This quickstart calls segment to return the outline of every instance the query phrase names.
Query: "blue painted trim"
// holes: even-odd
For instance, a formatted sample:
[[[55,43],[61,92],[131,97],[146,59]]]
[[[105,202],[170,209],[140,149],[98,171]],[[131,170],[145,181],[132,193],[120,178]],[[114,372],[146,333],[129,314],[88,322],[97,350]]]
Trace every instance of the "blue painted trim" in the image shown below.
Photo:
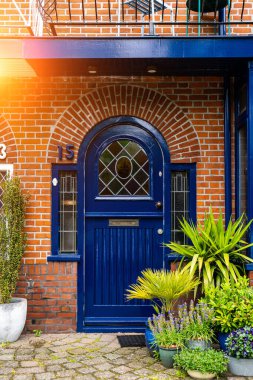
[[[171,172],[174,171],[187,171],[189,176],[189,194],[190,192],[189,201],[189,212],[190,218],[193,222],[195,225],[197,222],[197,213],[196,208],[197,204],[196,191],[196,163],[192,163],[188,164],[171,164],[170,167]],[[168,254],[167,259],[170,264],[173,262],[181,260],[181,255],[177,255]]]
[[[51,183],[51,211],[51,256],[48,257],[48,261],[53,261],[53,257],[58,257],[59,253],[59,203],[60,205],[59,198],[59,171],[77,171],[77,165],[73,164],[52,164],[52,179],[56,178],[58,182],[56,186],[53,186],[52,181]],[[60,261],[68,261],[66,260],[57,260]],[[69,260],[72,261],[74,260]]]
[[[224,81],[224,152],[225,174],[225,223],[227,227],[232,213],[232,182],[231,161],[231,123],[230,112],[231,108],[230,83],[230,78],[225,76]]]
[[[94,333],[116,333],[120,331],[121,332],[141,333],[144,333],[145,331],[145,327],[142,326],[138,327],[135,326],[133,327],[119,326],[121,327],[100,326],[94,327],[96,326],[91,327],[85,326],[83,326],[82,330],[81,330],[77,332]]]
[[[248,101],[247,105],[248,111],[247,136],[248,160],[247,171],[247,213],[248,219],[253,219],[253,161],[253,62],[250,61],[248,71]],[[248,239],[249,243],[253,243],[253,226],[251,225],[248,235]],[[253,259],[253,246],[249,250],[249,254]]]
[[[195,58],[247,58],[252,59],[253,55],[253,36],[216,36],[188,37],[125,37],[112,38],[108,37],[101,38],[82,38],[78,37],[66,38],[62,37],[52,38],[42,38],[36,39],[27,37],[22,39],[4,38],[0,38],[0,58],[18,58],[30,60],[37,60],[70,59],[72,63],[75,59],[114,59],[153,58],[157,59],[164,58],[180,58],[184,59]]]
[[[226,8],[224,8],[219,11],[219,22],[225,22],[226,20]],[[226,25],[219,25],[219,35],[221,36],[225,36],[226,34]]]
[[[61,262],[79,262],[80,260],[80,255],[66,254],[60,254],[58,255],[52,255],[47,257],[47,261],[50,262],[54,261]]]
[[[189,190],[190,194],[189,201],[189,210],[190,218],[196,225],[197,221],[196,202],[197,202],[196,195],[196,163],[191,163],[187,164],[171,164],[170,166],[170,170],[173,171],[187,171],[189,176]]]
[[[246,270],[251,271],[253,270],[253,263],[249,264],[246,264],[245,267]]]

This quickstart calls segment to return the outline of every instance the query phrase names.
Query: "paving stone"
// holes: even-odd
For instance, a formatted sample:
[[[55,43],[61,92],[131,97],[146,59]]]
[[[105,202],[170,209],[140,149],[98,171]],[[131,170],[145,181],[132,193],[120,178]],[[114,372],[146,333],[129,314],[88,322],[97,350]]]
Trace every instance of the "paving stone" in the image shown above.
[[[132,370],[128,367],[126,366],[121,365],[123,366],[120,366],[113,369],[114,371],[115,372],[121,374],[127,373],[128,372]]]
[[[14,356],[13,354],[4,354],[6,353],[0,355],[0,361],[6,361],[13,360]]]
[[[13,376],[13,380],[33,380],[33,375],[23,374],[25,375],[15,375]]]
[[[114,379],[119,377],[116,377],[115,373],[108,371],[103,371],[105,372],[100,373],[102,372],[95,372],[94,375],[99,379]]]
[[[43,373],[39,374],[36,374],[35,377],[36,380],[50,380],[55,378],[55,377],[54,373]]]
[[[62,366],[65,366],[63,367],[69,369],[73,369],[82,367],[82,364],[80,363],[75,363],[69,362],[67,363],[66,363]]]
[[[75,375],[75,371],[73,370],[61,370],[63,371],[59,371],[55,373],[56,377],[66,377],[70,378]]]

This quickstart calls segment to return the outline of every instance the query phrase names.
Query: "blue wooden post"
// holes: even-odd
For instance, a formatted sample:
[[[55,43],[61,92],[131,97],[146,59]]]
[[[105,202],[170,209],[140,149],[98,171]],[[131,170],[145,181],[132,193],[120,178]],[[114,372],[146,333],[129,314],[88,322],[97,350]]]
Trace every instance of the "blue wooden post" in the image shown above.
[[[231,106],[230,97],[230,82],[229,77],[224,77],[224,154],[225,176],[225,222],[227,227],[232,211],[232,196],[231,191],[232,187],[231,172],[231,125],[230,110]]]
[[[253,218],[253,61],[250,61],[248,68],[248,101],[247,105],[248,109],[248,113],[247,136],[247,153],[248,151],[247,158],[247,215],[249,220]],[[252,243],[253,241],[253,224],[251,226],[248,237],[249,242]],[[253,259],[253,246],[249,250],[250,255]]]
[[[222,8],[219,12],[219,22],[225,22],[226,20],[226,8]],[[219,28],[219,35],[224,35],[222,36],[226,35],[226,26],[224,25],[220,25]]]

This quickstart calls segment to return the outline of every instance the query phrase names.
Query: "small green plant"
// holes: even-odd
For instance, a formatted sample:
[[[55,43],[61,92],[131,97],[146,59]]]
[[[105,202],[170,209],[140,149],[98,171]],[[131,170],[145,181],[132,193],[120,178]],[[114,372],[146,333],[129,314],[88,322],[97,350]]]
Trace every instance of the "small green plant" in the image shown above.
[[[3,188],[2,201],[3,205],[0,211],[0,303],[9,303],[15,291],[18,278],[21,261],[24,252],[26,240],[26,235],[24,231],[25,219],[25,210],[27,201],[27,197],[22,193],[19,178],[15,177],[9,178],[3,183]]]
[[[245,277],[239,278],[237,283],[223,283],[220,288],[211,288],[207,291],[203,302],[207,303],[213,311],[213,325],[216,330],[221,332],[228,333],[232,331],[245,326],[245,324],[253,327],[253,288],[249,287],[249,280]]]
[[[181,270],[171,271],[163,269],[157,270],[145,269],[137,279],[137,283],[131,285],[129,289],[127,289],[127,300],[138,299],[150,300],[152,302],[154,309],[157,314],[162,313],[167,317],[168,313],[173,309],[178,299],[192,290],[199,284],[199,281],[190,274],[189,270],[179,271]]]
[[[245,237],[250,226],[253,220],[245,224],[245,215],[243,215],[233,222],[231,218],[226,229],[224,225],[222,214],[220,213],[218,220],[215,220],[211,207],[209,213],[205,216],[204,223],[197,226],[192,222],[185,219],[180,220],[181,230],[189,240],[189,244],[182,245],[174,242],[164,245],[169,248],[173,254],[176,253],[182,256],[181,264],[184,264],[184,270],[190,270],[190,274],[196,274],[201,282],[202,294],[211,286],[218,287],[224,282],[237,282],[239,277],[244,274],[244,262],[253,262],[253,260],[244,254],[247,248],[253,246],[253,243],[249,244],[245,241]]]
[[[186,371],[191,370],[198,371],[202,373],[213,373],[217,375],[221,374],[227,370],[228,359],[225,357],[223,352],[212,349],[207,350],[193,349],[194,350],[188,349],[184,349],[180,352],[174,356],[174,367],[182,369]]]
[[[34,330],[33,331],[33,332],[35,336],[36,337],[40,337],[42,333],[42,330],[36,329]]]
[[[210,341],[214,338],[214,333],[212,329],[212,322],[213,310],[203,303],[194,305],[193,299],[190,303],[189,308],[188,308],[186,303],[178,306],[178,313],[181,323],[183,327],[183,332],[186,340],[201,340]]]
[[[11,343],[7,341],[6,342],[2,342],[1,344],[1,348],[6,349],[4,348],[9,348],[9,347]]]
[[[184,338],[185,340],[183,329],[183,323],[182,325],[180,317],[175,317],[171,311],[166,320],[164,314],[160,314],[156,316],[154,314],[153,318],[149,318],[148,323],[150,328],[154,335],[155,340],[155,344],[159,347],[164,348],[168,348],[175,347],[180,348],[184,346]]]
[[[239,329],[230,333],[230,334],[226,340],[227,354],[232,357],[234,357],[238,359],[242,358],[251,359],[253,358],[253,328],[251,327],[246,327]]]

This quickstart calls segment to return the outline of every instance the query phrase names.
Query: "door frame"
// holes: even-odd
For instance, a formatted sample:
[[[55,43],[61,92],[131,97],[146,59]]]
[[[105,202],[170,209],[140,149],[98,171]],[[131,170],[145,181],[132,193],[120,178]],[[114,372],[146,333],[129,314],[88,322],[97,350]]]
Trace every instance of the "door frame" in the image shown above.
[[[163,158],[163,173],[164,177],[163,184],[163,194],[164,216],[163,226],[164,234],[164,241],[169,241],[170,237],[170,156],[169,149],[165,140],[161,133],[149,123],[136,117],[126,116],[119,116],[106,119],[94,126],[85,136],[80,146],[78,154],[77,167],[78,171],[77,176],[77,191],[78,189],[77,203],[78,207],[77,212],[77,220],[78,252],[80,256],[80,261],[78,265],[77,276],[77,288],[78,292],[77,297],[77,331],[80,332],[84,331],[85,327],[83,322],[85,303],[85,284],[84,280],[85,270],[85,238],[84,234],[85,228],[85,164],[87,151],[90,145],[101,132],[113,126],[125,124],[136,126],[148,132],[157,142],[160,147]]]

